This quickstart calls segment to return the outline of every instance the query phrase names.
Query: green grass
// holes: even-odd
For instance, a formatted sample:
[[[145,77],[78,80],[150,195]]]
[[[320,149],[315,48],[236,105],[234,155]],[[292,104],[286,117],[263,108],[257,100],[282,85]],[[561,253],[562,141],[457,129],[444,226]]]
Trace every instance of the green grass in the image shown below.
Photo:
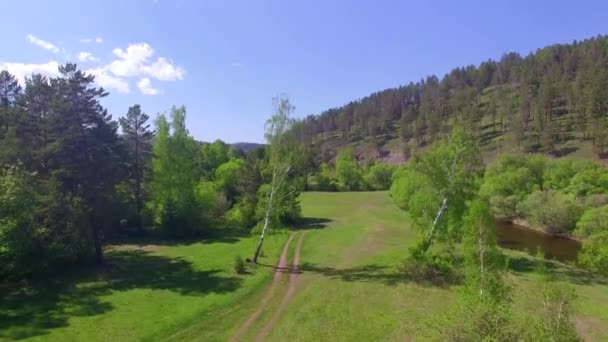
[[[127,341],[156,340],[182,330],[200,321],[209,321],[209,317],[222,317],[224,312],[239,301],[252,296],[266,283],[272,273],[271,268],[258,268],[254,274],[238,276],[233,268],[235,256],[239,254],[246,258],[253,251],[257,240],[254,236],[180,244],[124,245],[109,248],[107,252],[108,266],[103,269],[93,270],[84,273],[76,270],[57,275],[52,279],[30,285],[10,294],[3,292],[0,304],[0,339],[5,340],[23,339],[57,341]],[[274,263],[286,238],[286,234],[270,235],[265,244],[262,262]],[[223,327],[230,328],[239,323],[241,317],[232,315],[235,321],[224,319],[215,321],[213,326],[216,332],[221,335]]]
[[[252,274],[237,276],[232,268],[236,254],[249,255],[257,239],[247,237],[176,245],[117,246],[109,252],[112,267],[87,274],[60,276],[39,286],[29,286],[30,292],[3,298],[0,307],[0,337],[11,341],[20,337],[44,340],[116,340],[224,341],[229,339],[256,308],[270,281],[272,267],[258,267]],[[303,214],[311,223],[305,233],[297,289],[293,298],[268,337],[269,341],[352,340],[437,340],[435,319],[457,304],[460,286],[442,287],[418,284],[407,280],[398,269],[416,235],[409,227],[407,215],[395,207],[386,192],[352,192],[348,193],[303,193],[301,199]],[[571,284],[578,294],[576,321],[580,333],[588,340],[608,340],[608,281],[562,263],[548,262],[549,269],[558,281]],[[514,314],[536,309],[538,301],[531,277],[536,261],[535,257],[521,252],[505,251],[511,262],[507,280],[514,290]],[[283,277],[274,297],[242,340],[253,340],[274,313],[287,289],[287,277]],[[262,263],[275,264],[287,234],[271,236],[264,248],[266,255]],[[288,252],[289,260],[293,259],[297,239],[296,235]]]

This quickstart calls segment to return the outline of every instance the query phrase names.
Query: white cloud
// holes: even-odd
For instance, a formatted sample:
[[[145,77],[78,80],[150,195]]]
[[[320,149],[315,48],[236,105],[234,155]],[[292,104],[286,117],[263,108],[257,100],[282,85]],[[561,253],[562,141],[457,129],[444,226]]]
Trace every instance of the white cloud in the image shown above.
[[[58,47],[51,43],[47,41],[45,41],[29,33],[26,37],[31,43],[43,48],[54,53],[58,53],[60,50]]]
[[[89,61],[94,62],[99,61],[99,58],[94,57],[91,52],[80,52],[77,57],[79,61],[85,62]]]
[[[177,66],[165,58],[159,57],[155,62],[150,62],[149,58],[153,56],[155,52],[149,44],[145,43],[131,44],[125,49],[115,48],[113,52],[119,59],[112,62],[108,65],[109,70],[117,76],[126,77],[145,76],[154,78],[158,80],[169,81],[182,80],[185,72],[180,66]]]
[[[80,42],[83,43],[90,43],[94,42],[100,44],[104,41],[102,37],[98,37],[94,38],[84,38],[80,39]]]
[[[131,44],[125,49],[117,48],[112,51],[117,58],[107,64],[99,64],[99,59],[90,52],[84,51],[78,53],[76,57],[79,61],[92,63],[91,67],[84,72],[95,76],[95,83],[103,88],[121,93],[130,93],[130,78],[138,78],[139,80],[136,84],[141,93],[147,95],[156,95],[162,92],[152,85],[152,81],[174,81],[183,79],[185,73],[184,69],[163,57],[153,58],[155,52],[149,44],[145,43]],[[46,63],[0,63],[0,70],[6,69],[18,78],[23,85],[25,78],[35,73],[39,73],[49,77],[59,76],[58,70],[60,63],[56,61],[50,61]],[[42,44],[38,38],[29,35],[28,39],[38,45]],[[51,44],[57,52],[62,50]],[[92,43],[95,40],[87,40]]]
[[[25,77],[29,77],[33,74],[41,74],[50,77],[59,76],[58,66],[59,68],[59,63],[55,61],[49,61],[51,62],[40,64],[14,63],[0,63],[0,70],[6,70],[13,74],[23,85],[25,82]]]
[[[120,93],[129,93],[130,91],[129,85],[127,81],[122,78],[111,75],[108,71],[106,67],[100,67],[87,70],[86,72],[95,76],[95,83],[107,90],[115,90]]]
[[[137,85],[143,95],[157,95],[159,92],[159,90],[152,87],[151,82],[149,78],[145,77],[140,80],[137,84]]]

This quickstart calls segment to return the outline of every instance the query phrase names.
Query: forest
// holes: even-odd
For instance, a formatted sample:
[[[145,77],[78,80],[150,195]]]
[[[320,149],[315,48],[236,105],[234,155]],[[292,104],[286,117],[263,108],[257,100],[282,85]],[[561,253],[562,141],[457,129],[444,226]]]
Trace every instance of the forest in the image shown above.
[[[547,46],[525,56],[515,53],[506,53],[498,61],[488,60],[479,64],[455,68],[441,78],[431,75],[417,82],[411,82],[399,87],[383,90],[340,107],[328,110],[318,115],[309,115],[304,120],[304,137],[314,145],[323,161],[328,161],[335,157],[337,148],[364,143],[377,155],[382,152],[383,146],[393,140],[398,140],[398,153],[404,155],[402,159],[407,160],[413,151],[431,143],[447,133],[459,122],[473,131],[484,150],[536,152],[557,156],[567,155],[577,150],[582,142],[590,143],[593,151],[584,157],[604,158],[608,144],[608,120],[606,116],[608,105],[608,36],[599,36],[585,40]]]
[[[136,103],[115,119],[101,103],[109,93],[95,83],[95,78],[70,62],[59,67],[59,76],[30,75],[22,85],[9,71],[0,71],[0,294],[0,339],[12,340],[45,337],[51,340],[142,340],[267,340],[402,339],[409,336],[433,340],[466,341],[558,341],[599,340],[607,338],[608,212],[608,35],[577,42],[548,46],[524,57],[510,52],[499,60],[454,69],[441,79],[434,75],[398,88],[384,90],[335,109],[297,120],[293,103],[285,94],[276,97],[264,128],[266,145],[199,142],[188,131],[186,106],[176,106],[152,118]],[[582,246],[575,260],[550,260],[541,249],[522,251],[498,244],[497,222],[512,222],[549,238],[574,240]],[[397,145],[403,158],[397,163],[387,163],[384,151]],[[576,154],[586,144],[592,146],[593,155]],[[362,153],[362,146],[371,147],[372,153]]]

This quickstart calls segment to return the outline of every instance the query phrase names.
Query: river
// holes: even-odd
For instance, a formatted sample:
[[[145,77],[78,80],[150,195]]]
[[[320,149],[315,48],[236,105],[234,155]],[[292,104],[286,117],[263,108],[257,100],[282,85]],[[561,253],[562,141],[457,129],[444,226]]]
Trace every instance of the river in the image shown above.
[[[580,241],[564,237],[551,236],[535,230],[508,222],[502,221],[497,221],[497,239],[498,245],[504,248],[525,251],[534,253],[538,250],[543,254],[546,259],[555,259],[561,261],[571,261],[576,260],[577,254],[581,247]]]

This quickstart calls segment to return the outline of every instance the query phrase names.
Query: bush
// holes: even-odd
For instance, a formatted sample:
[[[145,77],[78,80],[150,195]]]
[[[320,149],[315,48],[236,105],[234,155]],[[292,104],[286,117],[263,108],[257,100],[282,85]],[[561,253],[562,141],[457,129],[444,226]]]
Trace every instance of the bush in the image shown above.
[[[353,191],[364,190],[365,186],[361,172],[361,171],[358,165],[353,151],[348,149],[340,152],[337,157],[336,162],[336,177],[338,181],[340,191]]]
[[[327,163],[322,163],[320,167],[320,172],[315,176],[316,182],[316,190],[325,191],[337,191],[337,187],[335,177],[333,171]]]
[[[391,165],[383,163],[379,163],[371,166],[368,170],[364,177],[365,181],[370,188],[374,190],[387,190],[391,187],[392,178],[395,167]]]
[[[234,269],[235,273],[240,274],[246,274],[247,272],[247,265],[246,263],[240,255],[238,255],[235,257],[234,264]]]
[[[488,167],[480,191],[481,196],[487,198],[490,202],[495,215],[509,218],[519,216],[516,204],[521,201],[528,195],[542,186],[542,174],[544,170],[544,159],[538,156],[526,157],[515,155],[500,155],[495,162]]]
[[[591,236],[584,241],[582,249],[578,255],[578,261],[581,265],[601,274],[608,275],[608,232],[605,231]]]
[[[608,232],[608,205],[601,207],[597,208],[593,208],[586,211],[584,213],[578,221],[576,225],[576,229],[575,233],[577,236],[585,238],[597,233]]]
[[[256,199],[247,197],[242,199],[229,210],[225,215],[226,224],[230,227],[237,228],[249,228],[255,225],[256,221],[255,217]]]
[[[527,330],[527,335],[525,340],[536,341],[579,341],[581,340],[577,333],[574,325],[571,319],[573,308],[573,302],[576,298],[574,289],[568,286],[564,286],[554,283],[542,282],[537,290],[543,303],[537,307],[542,307],[542,312],[536,316],[536,320],[531,320],[531,326]]]
[[[405,273],[408,278],[416,282],[427,282],[436,285],[442,285],[446,284],[457,283],[462,280],[462,275],[454,264],[454,256],[446,252],[432,253],[434,252],[424,252],[421,248],[421,243],[410,249],[410,256],[405,260],[400,269],[401,272]]]
[[[478,303],[463,303],[459,308],[450,314],[447,318],[447,322],[443,322],[438,328],[441,332],[443,341],[460,341],[464,342],[475,341],[520,341],[524,335],[524,329],[513,319],[513,315],[507,306],[497,305],[490,305]]]
[[[554,190],[549,190],[543,191],[537,190],[527,197],[521,204],[520,209],[524,214],[525,217],[530,223],[542,226],[548,234],[570,234],[575,227],[578,220],[582,213],[582,208],[578,205],[573,197],[569,195],[560,193]]]

